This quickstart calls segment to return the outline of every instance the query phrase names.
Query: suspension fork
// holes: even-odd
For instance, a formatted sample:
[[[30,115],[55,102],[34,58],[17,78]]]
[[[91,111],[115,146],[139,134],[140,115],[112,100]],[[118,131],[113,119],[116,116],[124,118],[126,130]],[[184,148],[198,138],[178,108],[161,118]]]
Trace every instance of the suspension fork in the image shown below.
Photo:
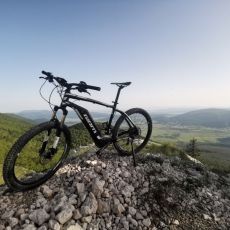
[[[61,133],[61,130],[64,124],[66,117],[68,113],[69,112],[65,109],[67,108],[61,108],[56,106],[55,107],[50,121],[53,121],[57,123],[58,127],[56,131],[56,135],[52,146],[50,149],[51,153],[51,155],[53,155],[57,152],[57,148],[59,141]],[[45,150],[50,137],[51,131],[53,129],[49,129],[47,134],[45,136],[42,145],[41,149],[39,151],[40,154],[44,153]],[[62,117],[60,122],[59,122],[56,117],[57,111],[60,109],[62,109],[63,113]]]
[[[56,135],[53,145],[51,149],[53,149],[50,151],[54,151],[54,154],[57,150],[55,149],[57,149],[57,145],[58,145],[61,134],[62,126],[63,128],[66,117],[68,113],[69,112],[65,109],[67,108],[64,108],[62,109],[63,113],[58,129],[56,131]]]

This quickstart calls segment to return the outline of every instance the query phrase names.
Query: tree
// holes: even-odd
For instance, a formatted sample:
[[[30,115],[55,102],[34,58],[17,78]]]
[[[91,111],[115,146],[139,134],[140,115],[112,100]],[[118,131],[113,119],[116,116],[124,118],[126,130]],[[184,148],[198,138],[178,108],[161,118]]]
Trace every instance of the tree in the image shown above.
[[[190,156],[195,157],[199,156],[200,154],[200,149],[198,148],[197,139],[194,138],[190,140],[189,145],[188,143],[185,150],[187,154],[188,153]]]

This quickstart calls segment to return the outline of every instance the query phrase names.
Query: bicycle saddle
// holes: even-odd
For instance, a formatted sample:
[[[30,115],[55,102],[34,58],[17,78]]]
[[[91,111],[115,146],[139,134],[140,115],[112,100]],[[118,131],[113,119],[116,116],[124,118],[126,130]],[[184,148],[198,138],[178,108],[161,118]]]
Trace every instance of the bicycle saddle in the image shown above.
[[[126,87],[130,85],[132,83],[130,82],[125,82],[121,83],[113,82],[115,83],[110,83],[116,85],[119,87]]]

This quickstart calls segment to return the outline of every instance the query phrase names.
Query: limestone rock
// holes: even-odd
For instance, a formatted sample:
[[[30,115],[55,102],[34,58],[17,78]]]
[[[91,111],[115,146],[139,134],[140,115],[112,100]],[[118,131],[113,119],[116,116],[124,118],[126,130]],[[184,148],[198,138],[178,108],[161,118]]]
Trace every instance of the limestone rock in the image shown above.
[[[105,184],[105,181],[96,179],[92,182],[92,192],[95,196],[96,197],[100,197],[103,192],[103,188]]]
[[[48,225],[51,230],[60,230],[61,229],[60,225],[56,220],[50,219]]]
[[[44,197],[49,198],[51,198],[53,194],[53,192],[47,185],[43,185],[41,188],[41,192],[43,193]]]
[[[110,211],[110,201],[108,200],[109,201],[104,201],[100,199],[98,201],[98,205],[97,212],[98,214],[109,213]]]
[[[81,212],[82,216],[86,216],[96,213],[98,207],[98,203],[93,193],[90,193],[88,197],[86,199],[81,208]]]
[[[32,221],[40,226],[41,225],[47,221],[49,219],[50,215],[48,214],[47,213],[44,209],[39,209],[34,211],[29,215],[29,219],[32,220]]]
[[[76,223],[75,225],[70,225],[72,226],[67,227],[67,230],[83,230],[83,229],[80,225]]]
[[[65,223],[69,220],[70,220],[73,214],[72,210],[70,209],[65,209],[63,210],[59,213],[57,214],[56,219],[60,222],[58,223],[63,224]]]

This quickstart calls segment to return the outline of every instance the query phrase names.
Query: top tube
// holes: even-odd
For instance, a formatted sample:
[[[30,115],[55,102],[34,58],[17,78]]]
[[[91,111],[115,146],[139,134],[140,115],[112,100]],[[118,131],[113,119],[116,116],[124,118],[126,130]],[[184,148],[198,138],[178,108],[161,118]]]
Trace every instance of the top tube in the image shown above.
[[[84,101],[100,105],[110,108],[114,108],[114,105],[110,105],[96,100],[89,98],[76,95],[74,95],[70,93],[66,93],[65,96],[68,98],[74,99],[82,101]]]

